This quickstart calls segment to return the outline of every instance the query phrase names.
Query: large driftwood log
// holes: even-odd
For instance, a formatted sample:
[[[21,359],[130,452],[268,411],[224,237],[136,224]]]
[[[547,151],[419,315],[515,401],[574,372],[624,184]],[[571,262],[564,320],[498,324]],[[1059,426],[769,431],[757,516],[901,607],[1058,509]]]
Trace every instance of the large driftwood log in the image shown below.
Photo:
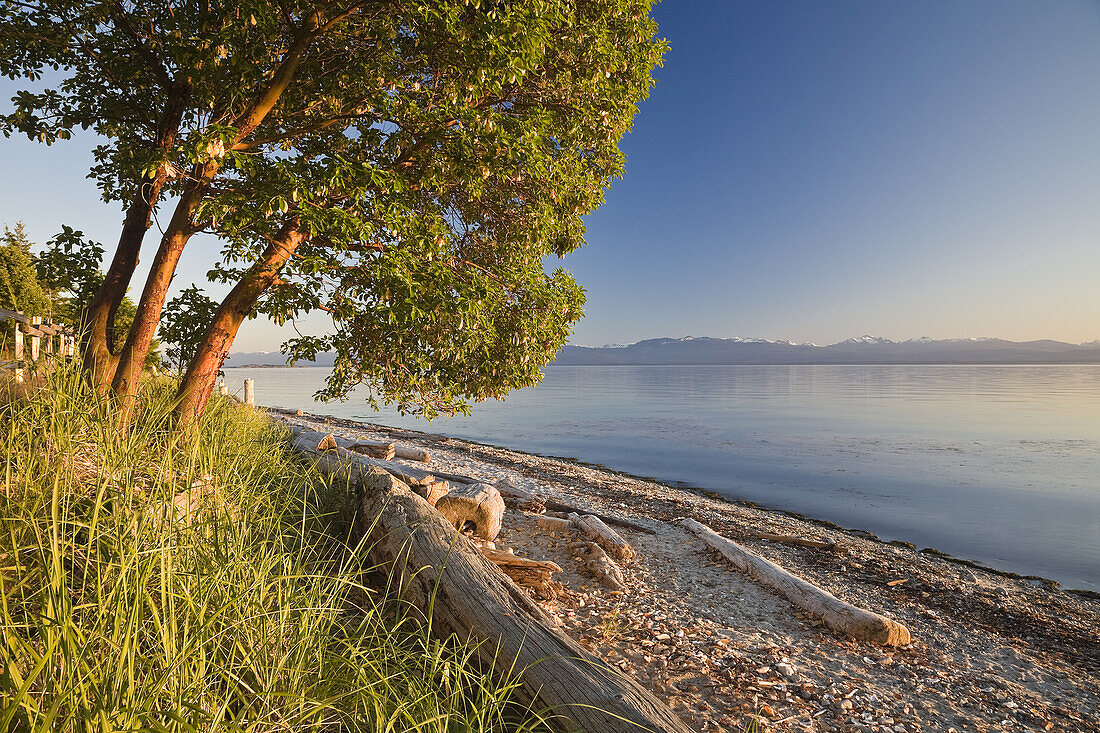
[[[888,645],[903,645],[910,643],[910,633],[904,625],[879,614],[848,604],[822,589],[792,574],[780,566],[755,554],[738,544],[716,533],[709,527],[686,517],[681,523],[740,570],[748,574],[759,582],[776,590],[799,608],[821,617],[824,623],[831,628],[861,640]]]
[[[335,475],[361,490],[360,519],[372,560],[390,569],[407,602],[432,615],[432,632],[485,642],[474,647],[481,662],[498,671],[513,670],[521,675],[523,699],[534,707],[550,709],[556,716],[552,723],[561,730],[636,733],[640,730],[686,732],[690,729],[665,705],[634,680],[618,673],[556,628],[544,611],[424,501],[388,473],[376,470],[366,458],[341,448],[318,453],[316,447],[324,434],[292,427],[292,448],[314,460],[322,471]]]
[[[618,560],[629,560],[635,557],[636,553],[632,546],[628,543],[618,534],[597,517],[590,515],[582,515],[575,513],[571,513],[568,518],[575,525],[604,549]]]

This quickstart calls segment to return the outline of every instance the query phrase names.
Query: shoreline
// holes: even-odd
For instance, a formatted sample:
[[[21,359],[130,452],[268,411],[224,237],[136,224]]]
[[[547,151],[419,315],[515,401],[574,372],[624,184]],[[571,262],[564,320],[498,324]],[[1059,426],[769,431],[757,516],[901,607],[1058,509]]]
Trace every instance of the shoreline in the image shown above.
[[[920,547],[916,544],[902,539],[885,540],[870,530],[848,526],[829,520],[807,515],[797,511],[773,506],[750,500],[731,497],[716,490],[699,487],[687,482],[665,480],[657,477],[635,474],[599,463],[571,457],[530,451],[499,444],[406,428],[395,427],[373,422],[317,413],[306,413],[307,417],[323,418],[338,424],[345,422],[351,425],[368,427],[396,434],[416,435],[418,440],[435,441],[460,441],[468,444],[566,463],[631,479],[664,486],[671,490],[682,491],[729,504],[787,516],[801,521],[864,538],[875,542],[914,550],[919,553],[934,556],[959,565],[1016,580],[1037,582],[1051,590],[1058,590],[1100,602],[1100,592],[1084,588],[1071,588],[1054,579],[1036,574],[1028,574],[1000,568],[978,561],[956,556],[934,547]],[[277,411],[287,408],[272,407]]]
[[[592,583],[565,542],[539,528],[532,512],[509,510],[498,544],[527,557],[558,563],[559,594],[539,603],[572,637],[661,696],[696,730],[741,730],[755,718],[772,730],[850,731],[1097,730],[1100,707],[1100,598],[1034,580],[883,540],[824,521],[653,481],[578,461],[547,457],[469,440],[334,417],[305,414],[299,418],[338,435],[405,442],[430,451],[434,462],[412,466],[468,476],[627,519],[653,529],[655,535],[623,530],[639,557],[622,567],[628,588],[613,592]],[[844,600],[892,617],[910,627],[914,641],[905,647],[879,647],[845,638],[731,568],[673,522],[689,515]],[[814,550],[759,540],[761,531],[835,541],[837,550]]]

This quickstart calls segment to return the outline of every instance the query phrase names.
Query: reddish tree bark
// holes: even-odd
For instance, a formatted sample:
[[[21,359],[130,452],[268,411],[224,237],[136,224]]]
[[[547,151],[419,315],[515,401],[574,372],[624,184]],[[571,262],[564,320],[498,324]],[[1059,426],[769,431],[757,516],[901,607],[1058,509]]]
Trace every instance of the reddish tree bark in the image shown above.
[[[119,398],[119,424],[124,427],[129,423],[136,397],[145,360],[162,311],[170,284],[183,249],[195,230],[192,216],[220,166],[222,155],[216,154],[206,163],[194,167],[191,183],[182,195],[163,237],[138,305],[134,321],[118,359],[112,382],[112,389]],[[295,35],[294,40],[268,84],[245,111],[234,120],[237,130],[235,146],[239,144],[260,125],[292,81],[310,42],[321,28],[319,11],[313,11]]]
[[[104,388],[112,381],[117,360],[110,347],[116,312],[127,292],[138,258],[143,239],[152,222],[152,212],[169,177],[169,168],[162,164],[153,176],[143,178],[125,216],[123,227],[115,253],[101,284],[83,317],[82,330],[82,359],[86,377],[94,387]],[[165,110],[158,124],[154,142],[157,149],[164,155],[176,141],[190,92],[190,85],[185,79],[169,85]]]
[[[204,411],[218,374],[241,324],[252,312],[261,295],[274,284],[282,268],[294,251],[306,239],[296,219],[287,223],[271,241],[259,260],[242,277],[222,302],[198,349],[189,364],[178,390],[176,412],[180,428],[194,427]]]
[[[111,386],[119,401],[119,424],[124,426],[128,425],[136,397],[145,360],[161,315],[168,290],[180,257],[187,242],[194,233],[192,216],[206,189],[209,178],[217,168],[217,163],[209,163],[195,171],[196,182],[190,185],[180,198],[154,259],[125,343],[119,355]]]

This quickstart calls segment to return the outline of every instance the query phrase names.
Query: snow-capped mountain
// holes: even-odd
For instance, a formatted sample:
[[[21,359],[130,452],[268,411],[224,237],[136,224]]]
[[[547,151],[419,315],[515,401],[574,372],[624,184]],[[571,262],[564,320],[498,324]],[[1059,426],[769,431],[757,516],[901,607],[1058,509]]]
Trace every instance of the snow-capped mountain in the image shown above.
[[[936,340],[926,337],[897,342],[885,338],[865,335],[826,346],[788,341],[738,337],[732,338],[695,337],[649,339],[631,345],[606,348],[566,346],[555,361],[558,365],[701,364],[1017,364],[1040,363],[1100,363],[1100,341],[1077,345],[1048,340],[1016,342],[993,338],[948,339]]]

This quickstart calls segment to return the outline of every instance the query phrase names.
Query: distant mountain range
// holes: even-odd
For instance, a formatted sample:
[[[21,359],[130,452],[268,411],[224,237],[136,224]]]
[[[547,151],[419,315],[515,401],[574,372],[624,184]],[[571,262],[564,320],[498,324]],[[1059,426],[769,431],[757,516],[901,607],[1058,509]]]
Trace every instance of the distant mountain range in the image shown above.
[[[559,365],[664,365],[687,364],[703,365],[772,364],[971,364],[1100,363],[1100,340],[1084,344],[1071,344],[1049,340],[1015,342],[991,338],[935,340],[924,338],[898,342],[872,336],[862,336],[826,346],[760,339],[695,337],[650,339],[626,346],[614,345],[600,347],[566,346],[554,362]]]
[[[565,346],[553,364],[560,365],[661,365],[818,364],[1061,364],[1100,363],[1100,340],[1082,344],[1071,344],[1050,340],[1018,342],[989,338],[935,340],[924,338],[898,342],[871,336],[850,339],[826,346],[760,339],[696,337],[666,338],[651,339],[628,345],[584,346]],[[278,352],[231,353],[225,367],[284,367],[286,356]],[[324,352],[312,366],[333,366],[334,354]]]

